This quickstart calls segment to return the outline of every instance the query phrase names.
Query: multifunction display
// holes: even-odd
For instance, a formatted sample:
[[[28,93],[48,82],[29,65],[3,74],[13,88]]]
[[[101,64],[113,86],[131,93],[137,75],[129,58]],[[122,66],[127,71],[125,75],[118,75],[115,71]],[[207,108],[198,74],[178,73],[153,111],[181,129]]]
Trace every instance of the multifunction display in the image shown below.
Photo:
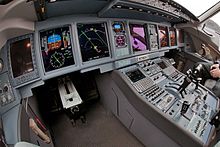
[[[78,24],[77,25],[78,35],[81,53],[83,62],[89,61],[106,57],[110,57],[109,48],[107,36],[106,29],[106,24],[104,23],[86,24],[82,24],[80,23]]]
[[[132,47],[134,52],[143,51],[147,50],[147,43],[146,39],[145,34],[144,26],[140,24],[131,24],[129,25],[130,29],[131,39]]]
[[[159,33],[160,47],[167,47],[169,45],[168,42],[168,28],[165,26],[159,26]]]
[[[13,76],[15,78],[21,76],[21,75],[29,73],[33,71],[34,69],[33,64],[31,51],[32,45],[30,38],[28,37],[29,38],[24,38],[12,41],[10,44],[10,54],[11,64]]]
[[[139,69],[135,69],[135,70],[127,72],[126,73],[127,77],[128,76],[132,82],[136,82],[144,78],[145,78],[145,76]]]
[[[46,72],[50,71],[64,67],[69,66],[74,64],[73,54],[70,33],[70,26],[63,26],[65,27],[56,28],[40,32],[41,46],[41,50],[44,66]]]
[[[171,27],[169,28],[170,40],[170,45],[172,46],[176,46],[177,44],[176,31],[176,29]]]

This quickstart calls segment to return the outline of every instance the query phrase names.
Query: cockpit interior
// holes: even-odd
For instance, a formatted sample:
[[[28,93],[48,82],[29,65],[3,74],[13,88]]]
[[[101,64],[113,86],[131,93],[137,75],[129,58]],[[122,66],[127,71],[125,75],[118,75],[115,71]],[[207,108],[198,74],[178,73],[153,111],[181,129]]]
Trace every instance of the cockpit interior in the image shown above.
[[[115,146],[156,147],[164,146],[173,147],[220,147],[220,118],[219,105],[220,75],[208,80],[198,74],[202,68],[200,63],[215,64],[220,64],[220,0],[203,1],[157,0],[0,0],[0,147],[97,147]]]

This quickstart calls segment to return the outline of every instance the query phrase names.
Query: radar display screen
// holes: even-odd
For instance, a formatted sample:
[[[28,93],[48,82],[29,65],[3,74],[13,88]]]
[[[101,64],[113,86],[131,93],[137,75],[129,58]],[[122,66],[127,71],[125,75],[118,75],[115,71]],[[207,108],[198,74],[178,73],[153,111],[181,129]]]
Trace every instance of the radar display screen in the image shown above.
[[[130,37],[132,43],[132,47],[134,52],[143,51],[147,50],[147,42],[145,38],[145,35],[144,26],[139,24],[132,24],[128,25],[130,26],[131,39]]]
[[[28,38],[30,37],[26,38],[12,42],[10,44],[10,56],[12,69],[13,77],[15,78],[24,74],[30,73],[30,72],[34,71],[34,69],[33,64],[31,51],[32,45],[30,38]]]
[[[137,70],[130,71],[125,74],[130,78],[130,79],[132,82],[136,82],[146,77],[145,76],[139,69],[135,69]]]
[[[160,47],[167,47],[168,45],[168,31],[166,26],[159,26],[159,33]]]
[[[64,67],[69,66],[74,64],[73,54],[72,49],[70,33],[70,27],[68,26],[63,26],[65,27],[56,28],[40,32],[41,50],[44,66],[46,72],[50,71]]]
[[[176,36],[176,29],[171,27],[170,29],[169,27],[170,41],[171,45],[170,43],[171,46],[176,46],[177,45]]]
[[[110,56],[108,45],[107,36],[106,30],[105,23],[96,23],[94,24],[77,24],[78,35],[81,52],[83,62],[94,60]]]

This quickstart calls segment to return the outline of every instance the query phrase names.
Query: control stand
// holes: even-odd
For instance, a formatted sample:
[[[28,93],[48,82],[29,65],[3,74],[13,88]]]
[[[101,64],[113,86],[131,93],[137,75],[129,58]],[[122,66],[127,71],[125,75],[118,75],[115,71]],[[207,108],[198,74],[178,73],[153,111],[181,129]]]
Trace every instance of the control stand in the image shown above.
[[[69,117],[72,124],[74,126],[76,125],[76,121],[77,119],[81,119],[82,123],[84,123],[86,122],[86,118],[85,113],[86,112],[85,107],[82,100],[73,83],[69,77],[64,77],[66,78],[60,78],[58,81],[58,86],[59,92],[63,107],[68,116]]]

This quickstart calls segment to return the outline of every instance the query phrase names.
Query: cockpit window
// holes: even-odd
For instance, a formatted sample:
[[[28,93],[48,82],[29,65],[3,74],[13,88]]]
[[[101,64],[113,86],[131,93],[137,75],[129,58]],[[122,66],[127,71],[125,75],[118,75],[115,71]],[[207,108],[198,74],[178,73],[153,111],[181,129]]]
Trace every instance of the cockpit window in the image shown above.
[[[220,33],[220,12],[218,12],[218,13],[211,17],[210,20],[214,22],[214,24],[210,24],[213,26],[210,26],[210,28],[214,27],[213,28],[216,32]]]

